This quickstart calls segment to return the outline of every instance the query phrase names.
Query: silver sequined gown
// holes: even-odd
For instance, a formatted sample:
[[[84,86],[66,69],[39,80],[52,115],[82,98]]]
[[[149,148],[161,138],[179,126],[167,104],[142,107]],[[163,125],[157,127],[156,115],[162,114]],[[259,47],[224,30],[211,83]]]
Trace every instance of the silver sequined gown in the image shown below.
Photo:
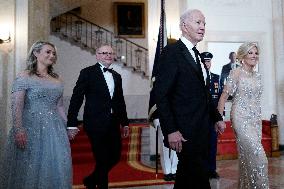
[[[17,77],[13,85],[12,94],[12,108],[13,126],[9,134],[5,150],[2,156],[0,164],[0,188],[7,189],[72,189],[72,171],[70,146],[66,130],[66,124],[63,118],[64,116],[62,96],[63,92],[63,85],[59,82],[54,82],[34,76],[22,76]],[[14,141],[14,132],[20,129],[26,130],[27,136],[27,144],[25,149],[21,149],[16,146]]]
[[[231,116],[232,125],[234,129],[236,136],[239,155],[239,174],[240,172],[239,185],[240,189],[269,189],[268,174],[268,161],[265,152],[261,143],[262,133],[261,108],[260,100],[262,92],[261,77],[259,73],[255,72],[250,73],[245,71],[242,67],[240,67],[230,72],[226,86],[227,87],[226,92],[233,97],[232,101]]]

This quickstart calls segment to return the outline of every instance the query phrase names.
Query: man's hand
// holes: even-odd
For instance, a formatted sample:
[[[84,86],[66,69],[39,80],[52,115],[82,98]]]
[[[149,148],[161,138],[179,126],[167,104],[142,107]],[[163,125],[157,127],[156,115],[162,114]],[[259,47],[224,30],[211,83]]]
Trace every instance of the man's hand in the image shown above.
[[[122,131],[122,138],[125,138],[129,136],[130,131],[129,130],[129,126],[123,126]]]
[[[182,148],[182,142],[186,142],[187,140],[183,138],[182,134],[178,131],[175,132],[168,135],[168,140],[170,148],[176,151],[177,152],[181,152]]]
[[[218,121],[215,125],[215,129],[217,133],[222,134],[224,131],[226,127],[226,123],[223,121]]]

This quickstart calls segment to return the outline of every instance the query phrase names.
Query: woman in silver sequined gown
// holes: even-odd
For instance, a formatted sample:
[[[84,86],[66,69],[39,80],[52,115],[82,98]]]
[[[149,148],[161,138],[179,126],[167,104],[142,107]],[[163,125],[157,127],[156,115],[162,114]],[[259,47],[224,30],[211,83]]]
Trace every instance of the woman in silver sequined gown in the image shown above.
[[[11,189],[72,189],[72,170],[70,146],[66,126],[66,116],[63,109],[63,86],[62,82],[52,70],[52,66],[56,61],[56,54],[55,47],[51,44],[47,42],[37,42],[32,47],[29,54],[27,70],[18,75],[13,84],[12,92],[11,96],[13,125],[8,137],[8,140],[0,164],[0,188]],[[69,137],[72,138],[70,132]]]
[[[240,47],[237,53],[237,58],[242,64],[242,66],[231,71],[227,80],[227,82],[219,101],[218,107],[219,113],[223,112],[225,103],[230,94],[232,97],[231,118],[232,126],[235,132],[239,155],[239,188],[244,189],[269,189],[268,172],[268,163],[266,155],[261,142],[262,135],[261,106],[260,100],[262,91],[261,75],[253,70],[258,61],[258,46],[254,43],[243,43]]]

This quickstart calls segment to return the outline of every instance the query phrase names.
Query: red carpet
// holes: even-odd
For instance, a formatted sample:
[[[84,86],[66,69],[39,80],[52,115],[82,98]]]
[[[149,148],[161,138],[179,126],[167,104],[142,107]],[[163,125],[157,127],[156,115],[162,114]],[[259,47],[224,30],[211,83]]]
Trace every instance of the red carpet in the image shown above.
[[[131,124],[130,127],[130,135],[127,139],[123,139],[123,147],[121,160],[119,164],[113,168],[109,175],[109,186],[113,188],[118,187],[142,186],[151,185],[165,184],[172,182],[167,182],[162,179],[163,175],[160,169],[156,179],[155,169],[142,164],[140,161],[141,143],[141,136],[142,128],[149,126],[145,124]],[[90,146],[88,139],[83,130],[82,127],[80,133],[76,136],[75,140],[71,142],[72,155],[73,167],[73,189],[84,189],[82,182],[83,178],[87,175],[93,170],[94,162]]]

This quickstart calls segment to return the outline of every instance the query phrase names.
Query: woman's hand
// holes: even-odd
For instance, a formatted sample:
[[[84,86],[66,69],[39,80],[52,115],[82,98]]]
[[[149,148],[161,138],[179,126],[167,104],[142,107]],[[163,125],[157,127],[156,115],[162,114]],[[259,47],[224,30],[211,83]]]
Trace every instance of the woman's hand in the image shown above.
[[[23,129],[19,129],[17,130],[16,130],[14,135],[16,144],[18,148],[24,149],[26,147],[27,141],[27,135],[25,130]]]
[[[67,133],[69,140],[73,140],[78,133],[79,131],[80,130],[76,127],[68,127],[67,129]]]

